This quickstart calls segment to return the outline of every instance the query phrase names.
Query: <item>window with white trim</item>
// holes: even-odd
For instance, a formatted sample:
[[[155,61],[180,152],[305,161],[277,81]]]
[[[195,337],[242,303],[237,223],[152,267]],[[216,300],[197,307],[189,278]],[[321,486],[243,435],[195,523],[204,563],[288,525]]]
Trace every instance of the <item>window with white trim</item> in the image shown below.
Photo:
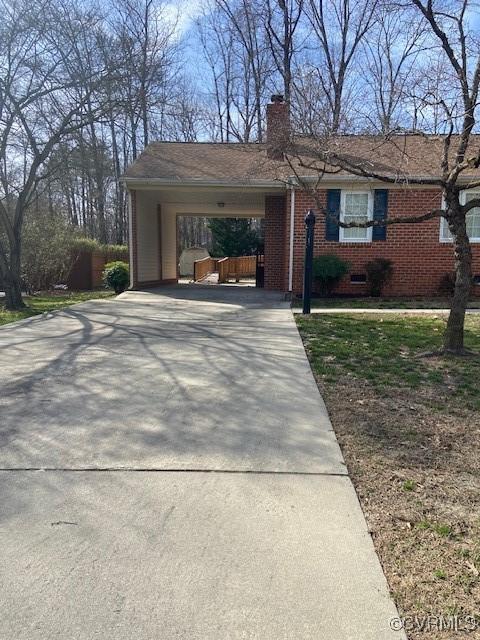
[[[480,242],[480,208],[474,208],[469,211],[466,216],[466,221],[467,233],[471,242]],[[440,242],[452,242],[452,236],[449,229],[447,221],[444,217],[442,217],[440,227]],[[460,200],[461,204],[465,204],[475,198],[480,198],[480,191],[463,191],[460,195]]]
[[[373,200],[371,192],[366,191],[362,192],[351,192],[342,190],[341,197],[341,207],[340,218],[343,223],[350,223],[354,222],[363,223],[373,219]],[[341,242],[371,242],[372,238],[372,227],[354,227],[346,228],[340,227],[340,231],[339,238]]]

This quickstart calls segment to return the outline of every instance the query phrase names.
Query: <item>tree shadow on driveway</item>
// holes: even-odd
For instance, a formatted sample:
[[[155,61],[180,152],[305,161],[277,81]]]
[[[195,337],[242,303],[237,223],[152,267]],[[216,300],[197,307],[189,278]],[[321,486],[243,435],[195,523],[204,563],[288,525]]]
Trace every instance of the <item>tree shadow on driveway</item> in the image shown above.
[[[345,473],[342,459],[289,309],[272,301],[236,303],[218,301],[173,299],[158,294],[144,301],[140,295],[109,302],[88,303],[0,331],[1,377],[2,386],[0,440],[0,468],[125,468],[313,472]]]

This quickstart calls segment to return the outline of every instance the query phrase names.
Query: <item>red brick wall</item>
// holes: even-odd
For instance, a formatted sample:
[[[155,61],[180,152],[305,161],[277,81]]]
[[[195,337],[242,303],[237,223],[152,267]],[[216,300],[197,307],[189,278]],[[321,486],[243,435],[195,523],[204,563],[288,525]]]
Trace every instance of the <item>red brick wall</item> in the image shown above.
[[[451,243],[439,243],[439,219],[433,219],[424,223],[391,225],[387,229],[387,240],[368,243],[340,243],[325,240],[325,225],[322,215],[317,215],[314,249],[314,255],[334,253],[351,264],[350,273],[365,273],[365,263],[376,257],[384,257],[392,260],[394,269],[392,281],[383,293],[390,296],[428,295],[436,295],[441,278],[445,273],[454,271],[453,250]],[[433,208],[441,206],[441,192],[429,189],[389,189],[388,217],[393,217],[417,215],[428,212]],[[303,219],[307,208],[317,209],[316,203],[305,193],[297,191],[295,212],[294,266],[293,293],[301,293],[304,255],[305,233]],[[363,295],[368,292],[367,284],[350,284],[350,275],[347,275],[336,289],[338,293]],[[480,274],[480,244],[472,244],[474,274]],[[326,189],[318,193],[323,207],[326,203]],[[476,286],[473,293],[480,296],[480,287]]]
[[[286,262],[286,246],[288,243],[286,228],[287,224],[286,205],[287,199],[283,196],[266,196],[265,201],[265,220],[264,224],[265,242],[265,281],[264,285],[266,289],[275,290],[287,290],[288,286],[287,275],[288,262]]]

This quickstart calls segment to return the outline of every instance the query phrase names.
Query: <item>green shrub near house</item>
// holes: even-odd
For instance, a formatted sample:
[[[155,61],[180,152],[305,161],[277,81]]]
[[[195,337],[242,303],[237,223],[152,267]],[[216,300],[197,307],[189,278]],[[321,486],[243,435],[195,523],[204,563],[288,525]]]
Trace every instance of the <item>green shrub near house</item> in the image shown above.
[[[314,257],[313,262],[313,276],[318,283],[320,288],[320,293],[325,296],[330,295],[335,287],[344,276],[349,272],[350,267],[349,263],[343,260],[335,254],[326,254]]]
[[[106,286],[113,289],[117,295],[126,290],[129,283],[129,267],[128,263],[121,261],[114,261],[106,264],[103,273],[103,279]]]
[[[366,264],[367,280],[369,287],[369,292],[372,297],[381,297],[384,288],[392,278],[393,272],[393,264],[391,260],[379,257],[373,259]]]

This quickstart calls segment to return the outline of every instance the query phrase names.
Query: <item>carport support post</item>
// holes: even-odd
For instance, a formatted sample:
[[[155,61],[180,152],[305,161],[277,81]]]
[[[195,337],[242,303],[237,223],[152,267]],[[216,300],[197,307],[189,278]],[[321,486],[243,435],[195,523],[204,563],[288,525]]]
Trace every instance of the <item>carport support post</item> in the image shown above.
[[[303,314],[310,314],[311,308],[311,293],[312,283],[313,261],[314,229],[316,218],[313,210],[311,209],[307,211],[305,216],[306,238],[304,271],[303,294]]]

